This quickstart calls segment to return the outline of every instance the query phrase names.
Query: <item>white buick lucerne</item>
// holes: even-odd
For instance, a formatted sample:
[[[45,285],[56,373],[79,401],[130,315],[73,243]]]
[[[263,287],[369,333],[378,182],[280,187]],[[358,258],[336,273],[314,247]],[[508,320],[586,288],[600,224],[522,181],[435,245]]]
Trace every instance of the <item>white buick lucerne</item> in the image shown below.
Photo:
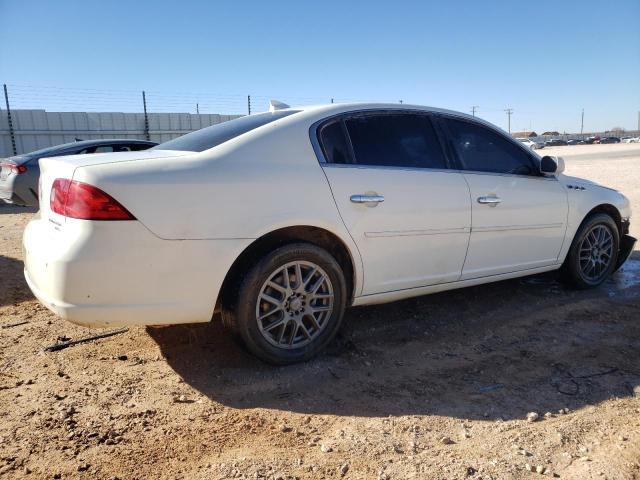
[[[156,325],[210,321],[218,310],[225,325],[246,343],[249,350],[267,362],[282,364],[308,359],[328,344],[339,328],[345,307],[385,302],[440,291],[560,269],[564,278],[579,288],[598,286],[628,258],[635,241],[629,234],[630,202],[619,192],[588,181],[563,175],[563,159],[538,155],[491,124],[457,112],[417,106],[380,104],[330,105],[294,108],[273,101],[271,110],[195,131],[146,151],[47,158],[41,161],[40,212],[28,225],[24,234],[25,274],[29,286],[40,301],[63,318],[88,326],[128,324]]]

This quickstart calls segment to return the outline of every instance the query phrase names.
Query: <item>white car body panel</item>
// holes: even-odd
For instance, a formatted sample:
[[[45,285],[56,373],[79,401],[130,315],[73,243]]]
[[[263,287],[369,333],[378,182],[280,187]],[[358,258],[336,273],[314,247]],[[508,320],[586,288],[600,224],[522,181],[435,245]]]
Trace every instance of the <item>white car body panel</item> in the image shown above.
[[[41,213],[31,221],[24,233],[25,274],[32,290],[45,305],[66,319],[86,325],[151,324],[210,322],[226,275],[237,258],[258,239],[281,228],[311,226],[331,232],[344,246],[353,264],[352,304],[357,305],[386,302],[423,294],[551,270],[561,266],[577,228],[590,210],[602,204],[613,205],[624,219],[631,216],[628,200],[618,192],[560,174],[555,178],[528,178],[518,175],[473,174],[469,172],[384,168],[342,168],[321,164],[308,133],[314,123],[337,114],[368,109],[388,109],[454,113],[425,107],[377,104],[335,105],[302,108],[300,112],[270,123],[201,153],[160,150],[52,158],[41,160]],[[94,185],[112,196],[136,217],[134,221],[91,221],[68,218],[51,212],[48,200],[55,177],[71,179]],[[350,195],[372,192],[383,194],[386,200],[375,207],[350,202]],[[476,204],[477,196],[498,194],[503,202],[495,207]],[[579,183],[584,189],[568,188]],[[475,117],[476,122],[495,128]]]
[[[555,178],[533,177],[479,173],[465,173],[464,177],[468,183],[472,200],[472,232],[463,272],[462,279],[481,277],[546,266],[557,263],[564,238],[567,222],[567,190]],[[495,206],[478,203],[478,199],[484,196],[495,196],[502,201]]]
[[[341,216],[359,248],[366,274],[362,294],[367,295],[459,280],[467,249],[471,224],[470,203],[466,184],[460,173],[421,169],[404,169],[327,165],[324,169],[332,189]],[[355,194],[379,194],[384,196],[384,202],[377,204],[352,203],[349,198]]]

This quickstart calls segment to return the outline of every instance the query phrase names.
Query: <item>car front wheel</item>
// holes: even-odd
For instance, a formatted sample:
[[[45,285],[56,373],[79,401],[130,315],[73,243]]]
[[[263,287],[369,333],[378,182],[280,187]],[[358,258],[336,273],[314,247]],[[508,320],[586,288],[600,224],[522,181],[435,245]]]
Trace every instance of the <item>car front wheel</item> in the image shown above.
[[[341,267],[329,253],[318,247],[304,242],[284,246],[266,255],[246,273],[240,284],[235,303],[222,309],[224,323],[240,336],[250,352],[264,361],[275,364],[287,364],[307,360],[323,349],[337,333],[345,310],[346,296],[345,280]]]
[[[589,288],[599,286],[615,269],[619,247],[619,233],[616,223],[608,214],[595,214],[586,219],[576,233],[563,267],[564,276],[570,283],[579,288]]]

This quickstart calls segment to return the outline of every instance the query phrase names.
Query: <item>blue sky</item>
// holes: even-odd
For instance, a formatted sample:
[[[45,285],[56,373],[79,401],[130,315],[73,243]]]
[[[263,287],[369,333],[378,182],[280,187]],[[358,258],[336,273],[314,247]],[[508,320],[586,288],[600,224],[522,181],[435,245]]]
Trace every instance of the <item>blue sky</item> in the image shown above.
[[[297,104],[337,101],[399,101],[468,111],[472,105],[479,105],[478,115],[507,129],[506,107],[513,108],[512,129],[579,131],[581,109],[585,108],[585,131],[637,126],[640,103],[640,0],[523,2],[501,1],[257,1],[54,1],[0,0],[0,83],[8,83],[14,107],[45,108],[49,110],[92,110],[140,111],[140,89],[148,92],[150,111],[194,111],[197,101],[207,113],[244,113],[247,93],[253,96],[254,111],[265,109],[269,97]]]

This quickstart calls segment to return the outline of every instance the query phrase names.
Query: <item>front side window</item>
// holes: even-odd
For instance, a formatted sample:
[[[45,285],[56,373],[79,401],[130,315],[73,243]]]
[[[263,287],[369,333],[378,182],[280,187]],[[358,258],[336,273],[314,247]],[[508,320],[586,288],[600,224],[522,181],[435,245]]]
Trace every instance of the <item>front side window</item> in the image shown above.
[[[447,125],[453,149],[457,154],[462,170],[508,174],[535,175],[537,171],[530,156],[514,143],[485,127],[471,122],[449,118],[445,119]]]
[[[446,165],[436,134],[427,116],[414,114],[400,113],[396,114],[376,114],[351,117],[344,120],[353,149],[355,163],[362,165],[445,169]]]

